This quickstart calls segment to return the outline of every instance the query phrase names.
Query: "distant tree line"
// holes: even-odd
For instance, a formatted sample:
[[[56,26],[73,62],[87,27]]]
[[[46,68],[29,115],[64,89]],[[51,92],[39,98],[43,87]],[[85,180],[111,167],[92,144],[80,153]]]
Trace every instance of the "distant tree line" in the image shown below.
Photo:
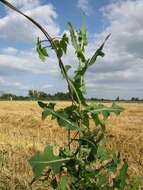
[[[52,95],[50,94],[48,94],[42,91],[33,90],[29,90],[28,93],[28,97],[31,99],[35,100],[39,99],[44,100],[70,100],[70,98],[69,93],[59,92],[56,93]]]
[[[14,94],[8,93],[4,93],[0,96],[0,100],[12,100],[10,101],[15,100],[70,100],[69,95],[69,93],[59,92],[56,93],[52,95],[50,94],[45,93],[45,92],[34,90],[30,90],[29,89],[28,94],[27,96],[18,96]]]
[[[52,95],[50,94],[48,94],[42,91],[33,90],[29,90],[27,96],[18,96],[14,94],[10,93],[4,93],[0,96],[0,100],[12,100],[10,101],[15,100],[48,100],[46,101],[54,100],[52,101],[57,100],[61,100],[66,101],[70,100],[70,98],[69,93],[59,92],[56,93]],[[136,97],[132,97],[130,100],[120,99],[120,98],[118,95],[117,98],[113,101],[124,101],[139,102],[143,102],[143,99],[140,99]],[[111,101],[111,99],[107,99],[101,98],[102,99],[91,97],[93,98],[88,98],[89,101],[102,101],[106,102]]]
[[[108,102],[112,101],[123,102],[143,102],[143,98],[133,97],[130,99],[123,99],[118,96],[116,96],[118,97],[114,99],[110,99],[100,98],[102,99],[92,97],[87,100],[91,101],[95,101]]]
[[[10,101],[15,100],[29,100],[29,97],[27,96],[19,96],[9,93],[4,93],[0,96],[0,100],[12,100]]]

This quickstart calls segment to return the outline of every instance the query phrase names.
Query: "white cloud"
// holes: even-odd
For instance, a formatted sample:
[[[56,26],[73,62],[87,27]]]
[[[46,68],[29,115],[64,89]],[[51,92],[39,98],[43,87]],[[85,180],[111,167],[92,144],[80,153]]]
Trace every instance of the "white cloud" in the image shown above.
[[[78,0],[77,7],[81,9],[85,14],[89,16],[91,13],[92,15],[93,9],[92,11],[92,6],[90,4],[90,0]]]
[[[19,9],[25,10],[37,7],[39,5],[39,1],[37,0],[8,0],[8,2],[9,2],[15,6]],[[10,11],[10,9],[7,9],[7,11]]]
[[[41,35],[41,32],[31,23],[20,15],[19,15],[13,11],[8,11],[11,9],[7,9],[7,15],[1,18],[0,19],[0,38],[5,39],[5,40],[30,42],[34,40],[39,35]],[[25,0],[23,1],[15,1],[17,6],[21,8],[28,15],[32,17],[38,21],[42,26],[46,28],[49,33],[50,34],[54,35],[58,35],[60,31],[60,29],[55,20],[57,18],[57,14],[52,4],[41,5],[39,0],[34,1],[30,0],[30,2]]]
[[[50,89],[50,93],[55,93],[57,89],[61,89],[62,92],[62,90],[64,85],[59,74],[58,70],[59,70],[57,62],[53,56],[54,55],[50,55],[50,56],[45,63],[41,63],[39,59],[37,54],[33,50],[29,51],[23,51],[9,47],[6,49],[2,49],[0,55],[0,92],[9,92],[17,94],[27,94],[28,89],[35,89],[49,92],[49,88]]]
[[[12,47],[7,47],[9,48],[5,48],[1,50],[1,53],[11,55],[15,55],[19,52],[18,51],[17,49]]]
[[[104,51],[106,55],[103,59],[98,59],[98,63],[95,67],[91,67],[87,76],[87,81],[90,86],[94,85],[96,90],[96,85],[101,86],[102,92],[104,88],[104,92],[105,97],[108,89],[112,89],[114,93],[113,94],[129,97],[132,96],[138,96],[143,97],[143,88],[142,90],[143,79],[143,24],[142,20],[143,16],[143,1],[141,0],[131,1],[133,0],[128,0],[126,1],[120,1],[113,3],[102,9],[104,15],[104,19],[109,23],[105,30],[101,33],[96,35],[99,41],[94,44],[101,44],[101,43],[107,34],[111,33],[111,37],[108,41],[105,46]],[[93,52],[94,46],[93,41],[89,51]],[[129,91],[128,93],[124,94],[124,91]]]
[[[29,48],[26,51],[25,49],[21,50],[17,49],[13,47],[7,47],[9,48],[0,49],[0,70],[1,82],[1,86],[0,90],[7,91],[11,90],[9,91],[20,94],[19,93],[23,94],[27,90],[31,88],[34,89],[42,89],[46,90],[52,87],[54,82],[56,87],[57,84],[57,87],[51,89],[50,93],[54,92],[64,86],[62,81],[59,81],[60,77],[58,73],[58,65],[54,55],[50,52],[50,56],[46,62],[47,63],[41,63],[41,62],[36,54],[36,52]],[[8,40],[11,43],[16,42],[14,41],[21,43],[21,49],[22,49],[23,42],[28,42],[31,46],[35,40],[36,36],[40,35],[39,30],[35,27],[31,23],[21,16],[7,8],[6,9],[6,15],[0,18],[0,37],[6,44]],[[33,18],[37,20],[51,35],[57,36],[60,32],[60,28],[56,22],[57,14],[53,5],[49,4],[41,5],[39,0],[8,0],[12,3],[17,7]]]
[[[54,86],[51,84],[46,84],[42,86],[41,89],[45,90],[46,89],[52,88]]]
[[[25,72],[30,72],[34,74],[45,74],[56,75],[58,71],[58,67],[57,63],[53,57],[49,57],[46,63],[41,63],[41,61],[39,59],[37,53],[32,50],[28,51],[24,50],[26,51],[19,50],[11,47],[9,47],[6,49],[1,50],[0,57],[0,63],[1,73],[2,75],[2,68],[8,67],[7,68],[9,69],[4,72],[3,71],[3,76],[5,73],[6,75],[9,70],[9,73],[11,68],[11,75],[13,71]]]
[[[0,78],[0,84],[3,84],[4,82],[4,80],[1,76]]]
[[[28,88],[24,86],[21,82],[15,81],[13,80],[12,82],[11,79],[6,78],[4,77],[0,77],[0,85],[3,86],[4,89],[8,89],[12,90],[10,89],[15,88],[21,90],[28,90]]]

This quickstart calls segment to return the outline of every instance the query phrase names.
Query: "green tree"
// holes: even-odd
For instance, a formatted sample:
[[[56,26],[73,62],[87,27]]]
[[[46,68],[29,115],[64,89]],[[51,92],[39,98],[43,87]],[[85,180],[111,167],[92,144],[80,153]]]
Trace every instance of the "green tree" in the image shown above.
[[[37,90],[29,90],[28,92],[28,96],[32,99],[38,99],[40,94]]]
[[[16,95],[9,93],[4,93],[3,95],[2,93],[1,99],[6,100],[15,100],[16,99]]]

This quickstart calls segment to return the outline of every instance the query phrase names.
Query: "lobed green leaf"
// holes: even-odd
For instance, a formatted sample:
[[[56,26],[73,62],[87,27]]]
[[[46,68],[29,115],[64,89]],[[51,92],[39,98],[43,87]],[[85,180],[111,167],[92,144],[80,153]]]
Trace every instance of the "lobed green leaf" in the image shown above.
[[[48,58],[48,52],[47,54],[46,48],[42,47],[41,42],[39,38],[37,38],[36,49],[40,59],[43,61],[47,60],[46,59],[47,56]]]
[[[124,108],[123,108],[119,106],[114,103],[113,103],[111,107],[107,107],[101,104],[94,106],[96,107],[91,107],[91,110],[89,105],[88,112],[94,114],[98,114],[102,113],[104,117],[104,119],[107,119],[111,112],[112,113],[116,113],[114,114],[119,115],[123,110],[124,112]]]
[[[90,60],[89,59],[88,66],[89,66],[93,65],[96,61],[97,57],[100,56],[102,57],[106,54],[102,53],[104,52],[102,51],[106,41],[107,41],[111,34],[109,34],[105,39],[101,46],[97,49]]]
[[[70,22],[68,22],[68,26],[71,38],[71,40],[72,44],[75,49],[76,50],[80,49],[79,48],[77,40],[77,37],[72,25]]]
[[[68,119],[67,118],[67,114],[66,112],[62,112],[62,113],[59,111],[54,111],[53,109],[47,108],[42,112],[42,119],[44,119],[48,116],[51,115],[55,117],[56,119],[57,117],[58,122],[61,122],[59,123],[60,125],[61,126],[71,130],[76,130],[81,131],[81,130],[76,123],[72,122]]]
[[[35,178],[36,176],[36,178],[41,176],[43,172],[44,169],[48,166],[50,167],[55,174],[59,173],[61,169],[61,166],[66,162],[70,160],[70,158],[64,158],[64,159],[59,156],[55,156],[53,153],[53,147],[49,145],[47,146],[45,147],[47,148],[45,148],[43,153],[39,153],[39,152],[34,155],[34,157],[33,155],[29,161],[30,166],[31,165],[34,175]]]

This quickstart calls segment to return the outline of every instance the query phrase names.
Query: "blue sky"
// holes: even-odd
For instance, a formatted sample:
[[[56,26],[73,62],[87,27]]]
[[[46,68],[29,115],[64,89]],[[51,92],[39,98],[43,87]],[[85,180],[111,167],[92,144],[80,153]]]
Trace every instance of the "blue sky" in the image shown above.
[[[52,0],[48,2],[50,2],[54,5],[57,11],[59,16],[58,21],[62,29],[64,30],[66,26],[67,21],[69,21],[73,23],[79,28],[81,24],[81,20],[82,10],[86,13],[87,17],[86,18],[86,26],[90,32],[101,31],[103,27],[103,18],[101,12],[101,8],[107,5],[112,1],[110,0],[94,0],[86,1],[84,2],[88,2],[89,7],[86,8],[88,9],[85,9],[79,6],[77,0],[71,0],[73,1],[65,0],[60,1]]]
[[[67,21],[71,21],[78,30],[81,24],[81,19],[82,11],[84,11],[86,15],[86,27],[89,39],[89,45],[86,52],[87,56],[90,56],[108,34],[112,34],[110,39],[106,45],[104,51],[106,55],[103,59],[98,59],[96,66],[91,67],[86,76],[87,96],[90,97],[116,98],[118,95],[122,98],[127,98],[136,97],[143,98],[143,23],[143,0],[60,0],[8,0],[10,2],[23,11],[34,18],[42,24],[52,36],[60,36],[63,32],[67,31]],[[66,91],[67,89],[66,85],[59,74],[58,65],[52,52],[50,56],[45,63],[41,63],[35,51],[35,45],[36,37],[38,36],[42,37],[40,32],[28,21],[14,12],[4,7],[2,3],[0,3],[0,93],[9,92],[21,95],[26,95],[29,89],[35,89],[49,93],[54,93],[58,91]],[[74,57],[74,51],[70,45],[69,48],[68,55],[64,59],[65,62],[75,65],[77,60]]]

